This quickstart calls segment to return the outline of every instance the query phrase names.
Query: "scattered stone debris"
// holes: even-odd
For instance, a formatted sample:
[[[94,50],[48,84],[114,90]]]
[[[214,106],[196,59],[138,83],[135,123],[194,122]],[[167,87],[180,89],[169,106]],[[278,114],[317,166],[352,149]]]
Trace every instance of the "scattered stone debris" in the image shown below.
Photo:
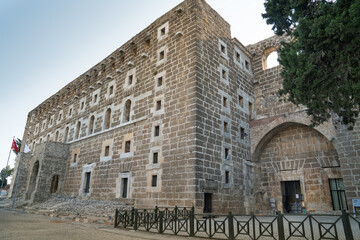
[[[18,205],[17,208],[23,209],[29,213],[46,215],[52,217],[56,217],[68,220],[80,222],[91,223],[113,223],[115,213],[115,209],[131,209],[131,207],[122,203],[109,201],[102,201],[86,199],[81,200],[77,198],[67,196],[59,195],[40,203],[35,203],[27,205]]]

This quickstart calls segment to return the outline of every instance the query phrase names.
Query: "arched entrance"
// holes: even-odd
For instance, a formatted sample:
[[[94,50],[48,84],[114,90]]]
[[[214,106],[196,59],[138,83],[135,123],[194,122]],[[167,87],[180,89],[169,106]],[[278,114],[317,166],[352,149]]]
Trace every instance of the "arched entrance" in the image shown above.
[[[340,166],[337,152],[333,144],[318,131],[303,124],[290,123],[285,123],[270,131],[265,140],[260,142],[261,146],[258,150],[258,154],[256,171],[259,177],[259,183],[258,188],[262,194],[255,197],[256,204],[256,208],[262,210],[272,210],[269,202],[276,202],[277,210],[290,213],[300,213],[306,210],[317,210],[328,211],[346,208],[346,205],[340,203],[344,202],[345,194],[339,195],[332,192],[336,191],[344,193],[341,189],[333,189],[334,182],[341,188],[342,179]]]
[[[31,175],[29,183],[28,188],[26,199],[30,199],[32,194],[36,187],[36,183],[38,175],[39,169],[39,161],[36,161],[34,164]]]
[[[55,174],[56,175],[53,175],[50,188],[50,193],[58,193],[59,176],[60,175]]]

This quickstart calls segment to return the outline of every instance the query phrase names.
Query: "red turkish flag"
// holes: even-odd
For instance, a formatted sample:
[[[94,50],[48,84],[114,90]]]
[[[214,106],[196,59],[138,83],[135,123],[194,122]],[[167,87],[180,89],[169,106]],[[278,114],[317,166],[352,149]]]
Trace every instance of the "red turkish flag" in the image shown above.
[[[19,150],[16,143],[14,139],[13,138],[13,142],[11,148],[11,149],[17,151],[15,152],[19,152]]]

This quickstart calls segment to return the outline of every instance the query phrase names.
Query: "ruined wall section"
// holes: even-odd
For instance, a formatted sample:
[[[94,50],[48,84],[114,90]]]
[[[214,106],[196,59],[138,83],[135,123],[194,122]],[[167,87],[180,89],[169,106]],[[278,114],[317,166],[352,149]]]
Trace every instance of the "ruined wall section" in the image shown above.
[[[231,39],[230,26],[222,17],[203,1],[201,1],[198,10],[198,24],[196,73],[197,111],[196,115],[197,143],[196,154],[197,158],[196,171],[197,184],[196,205],[198,209],[204,208],[204,193],[211,194],[212,202],[212,208],[214,212],[240,211],[244,212],[245,190],[244,162],[249,159],[249,108],[248,101],[253,101],[252,80],[249,53],[237,39]],[[239,96],[243,97],[239,103]],[[244,64],[247,63],[248,70]]]
[[[252,45],[247,46],[247,49],[253,54],[252,64],[254,75],[254,89],[255,97],[256,119],[260,119],[289,114],[304,109],[303,107],[297,107],[292,103],[281,101],[277,94],[278,90],[282,87],[282,79],[280,75],[281,71],[281,66],[279,65],[271,68],[267,68],[267,55],[281,47],[281,41],[285,41],[289,40],[285,37],[274,36]]]

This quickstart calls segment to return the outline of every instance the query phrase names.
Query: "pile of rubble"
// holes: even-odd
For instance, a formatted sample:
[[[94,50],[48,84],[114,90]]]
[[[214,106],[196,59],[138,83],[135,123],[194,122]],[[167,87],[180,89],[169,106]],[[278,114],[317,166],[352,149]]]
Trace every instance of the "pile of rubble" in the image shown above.
[[[57,196],[52,198],[51,198],[44,202],[30,205],[24,207],[25,211],[30,213],[47,215],[53,217],[57,217],[70,220],[82,222],[107,223],[113,223],[115,214],[115,209],[129,209],[132,208],[122,203],[116,202],[107,201],[87,200],[81,200],[73,197],[63,196]]]

